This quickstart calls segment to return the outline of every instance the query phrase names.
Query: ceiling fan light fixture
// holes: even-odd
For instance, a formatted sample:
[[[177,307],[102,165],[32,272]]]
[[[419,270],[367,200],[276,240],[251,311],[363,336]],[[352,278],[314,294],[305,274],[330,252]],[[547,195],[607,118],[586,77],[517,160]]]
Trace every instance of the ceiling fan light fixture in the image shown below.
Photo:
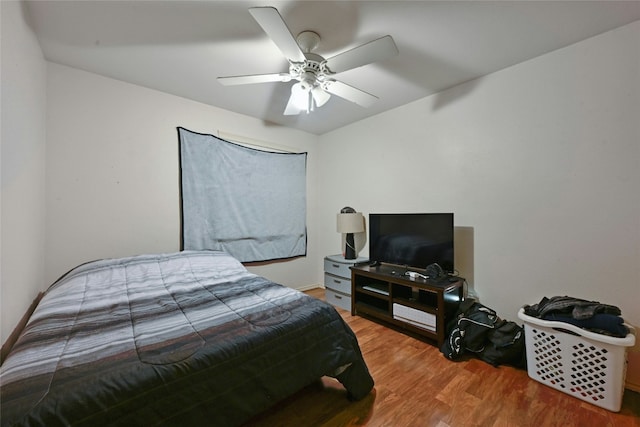
[[[330,94],[326,92],[326,91],[319,86],[315,87],[311,90],[311,92],[312,96],[316,106],[318,107],[322,107],[330,98]]]
[[[301,111],[305,111],[309,114],[310,102],[310,88],[302,82],[298,82],[292,86],[291,91],[291,101],[292,105]]]

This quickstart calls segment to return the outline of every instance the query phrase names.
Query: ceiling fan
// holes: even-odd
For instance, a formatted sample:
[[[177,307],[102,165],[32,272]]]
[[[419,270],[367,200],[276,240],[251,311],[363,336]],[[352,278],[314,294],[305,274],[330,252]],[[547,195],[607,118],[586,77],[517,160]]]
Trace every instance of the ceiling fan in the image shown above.
[[[385,36],[326,59],[311,51],[320,43],[320,36],[312,31],[304,31],[294,38],[277,9],[270,7],[249,7],[249,12],[288,60],[290,64],[289,71],[284,73],[220,77],[216,79],[223,85],[239,85],[270,82],[286,82],[297,80],[291,89],[291,95],[284,111],[284,115],[295,115],[313,110],[325,104],[332,94],[364,107],[372,105],[378,98],[373,95],[332,78],[334,74],[393,57],[399,53],[391,35]]]

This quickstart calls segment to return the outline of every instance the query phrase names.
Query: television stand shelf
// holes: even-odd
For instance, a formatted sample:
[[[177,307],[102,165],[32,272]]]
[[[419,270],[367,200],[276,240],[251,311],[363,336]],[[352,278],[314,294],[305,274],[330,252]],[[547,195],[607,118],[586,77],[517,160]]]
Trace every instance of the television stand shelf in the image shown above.
[[[352,278],[351,283],[352,289],[351,314],[369,317],[404,329],[420,336],[436,341],[440,348],[445,339],[447,321],[454,315],[463,296],[463,278],[447,277],[439,281],[420,278],[411,278],[404,273],[412,271],[425,275],[424,270],[383,263],[376,266],[351,266]]]

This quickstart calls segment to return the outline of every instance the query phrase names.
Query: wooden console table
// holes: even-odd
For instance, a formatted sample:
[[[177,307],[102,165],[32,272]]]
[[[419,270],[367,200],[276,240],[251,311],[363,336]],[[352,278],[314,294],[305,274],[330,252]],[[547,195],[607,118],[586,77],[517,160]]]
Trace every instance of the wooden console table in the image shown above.
[[[442,346],[446,337],[446,323],[455,313],[463,296],[463,278],[449,276],[437,281],[418,277],[412,278],[404,273],[410,271],[425,274],[424,270],[383,263],[376,266],[351,266],[352,278],[351,283],[352,289],[351,314],[369,317],[403,328],[409,331],[437,342],[438,347]]]

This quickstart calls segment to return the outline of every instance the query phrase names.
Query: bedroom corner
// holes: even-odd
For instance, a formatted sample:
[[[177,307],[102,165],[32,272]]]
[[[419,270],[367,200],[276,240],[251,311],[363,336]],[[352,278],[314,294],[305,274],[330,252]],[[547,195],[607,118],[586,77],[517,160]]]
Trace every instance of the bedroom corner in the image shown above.
[[[46,199],[45,195],[46,85],[47,64],[35,35],[31,29],[25,15],[24,4],[20,2],[0,2],[1,27],[1,106],[1,202],[0,206],[1,226],[0,272],[1,330],[1,340],[3,344],[38,293],[46,287],[44,270],[45,254],[45,229]]]

